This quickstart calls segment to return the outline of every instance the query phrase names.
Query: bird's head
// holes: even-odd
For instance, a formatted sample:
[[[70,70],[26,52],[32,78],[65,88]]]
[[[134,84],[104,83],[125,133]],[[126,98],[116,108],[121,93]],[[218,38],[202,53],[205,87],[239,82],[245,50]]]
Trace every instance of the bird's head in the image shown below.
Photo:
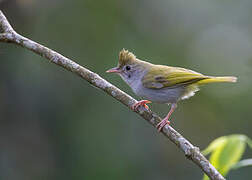
[[[123,49],[122,49],[119,54],[119,59],[118,64],[117,66],[106,71],[106,72],[111,73],[116,73],[120,75],[124,81],[125,81],[129,84],[136,79],[141,77],[142,74],[146,72],[146,70],[148,70],[150,66],[150,63],[137,59],[135,55],[127,50]]]

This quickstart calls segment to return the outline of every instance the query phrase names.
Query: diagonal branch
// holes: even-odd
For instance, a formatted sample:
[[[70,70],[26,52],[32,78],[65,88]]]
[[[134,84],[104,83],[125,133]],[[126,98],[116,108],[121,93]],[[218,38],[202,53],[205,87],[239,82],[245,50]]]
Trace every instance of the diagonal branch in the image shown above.
[[[51,62],[68,70],[76,74],[82,78],[87,81],[92,85],[102,90],[129,108],[132,105],[137,102],[136,100],[107,81],[102,78],[97,74],[81,66],[73,61],[54,51],[48,48],[29,39],[22,36],[15,32],[2,12],[0,10],[0,42],[6,42],[16,44],[34,52],[39,55],[47,59]],[[162,130],[163,135],[164,135],[169,139],[184,153],[187,158],[191,160],[202,169],[204,173],[208,175],[210,179],[215,180],[226,180],[209,162],[200,152],[199,148],[198,148],[193,145],[175,130],[170,126],[166,125]],[[151,125],[156,126],[162,119],[154,113],[149,110],[143,109],[145,108],[141,108],[136,112],[151,124]]]

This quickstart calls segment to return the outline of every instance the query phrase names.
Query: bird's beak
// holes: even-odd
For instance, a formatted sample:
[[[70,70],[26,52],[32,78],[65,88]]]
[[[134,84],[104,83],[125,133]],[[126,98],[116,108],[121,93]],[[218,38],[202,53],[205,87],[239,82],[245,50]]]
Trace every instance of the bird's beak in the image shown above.
[[[117,67],[113,67],[115,68],[112,68],[106,71],[108,73],[120,73],[121,72],[119,68]]]

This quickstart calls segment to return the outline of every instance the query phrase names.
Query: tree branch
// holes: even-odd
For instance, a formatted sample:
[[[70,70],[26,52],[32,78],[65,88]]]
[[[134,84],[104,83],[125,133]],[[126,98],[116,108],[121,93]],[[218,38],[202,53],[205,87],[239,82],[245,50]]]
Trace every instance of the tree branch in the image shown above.
[[[97,74],[83,67],[69,59],[54,51],[48,48],[29,39],[22,36],[15,32],[2,12],[0,10],[0,32],[1,30],[0,38],[0,42],[4,42],[13,43],[23,47],[34,52],[47,59],[51,62],[68,70],[78,75],[82,78],[87,81],[94,86],[102,90],[129,108],[132,105],[137,102],[136,100],[107,81],[102,78]],[[200,152],[199,148],[198,148],[193,145],[175,130],[170,126],[166,125],[162,130],[163,135],[164,135],[169,139],[184,153],[187,158],[191,160],[203,170],[205,174],[207,174],[210,179],[215,180],[226,180],[209,162]],[[155,127],[161,120],[161,118],[151,111],[144,108],[140,108],[136,113],[142,117]]]

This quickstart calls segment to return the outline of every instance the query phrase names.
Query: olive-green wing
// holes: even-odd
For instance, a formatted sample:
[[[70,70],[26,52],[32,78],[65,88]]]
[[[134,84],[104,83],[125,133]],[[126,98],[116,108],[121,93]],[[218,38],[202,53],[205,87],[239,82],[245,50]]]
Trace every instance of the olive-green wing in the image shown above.
[[[148,73],[144,76],[142,80],[143,86],[147,88],[158,89],[169,87],[173,88],[179,86],[187,84],[191,84],[199,81],[204,79],[208,79],[210,77],[201,74],[194,71],[182,68],[176,67],[164,66],[160,65],[156,65],[151,68],[150,69]]]

